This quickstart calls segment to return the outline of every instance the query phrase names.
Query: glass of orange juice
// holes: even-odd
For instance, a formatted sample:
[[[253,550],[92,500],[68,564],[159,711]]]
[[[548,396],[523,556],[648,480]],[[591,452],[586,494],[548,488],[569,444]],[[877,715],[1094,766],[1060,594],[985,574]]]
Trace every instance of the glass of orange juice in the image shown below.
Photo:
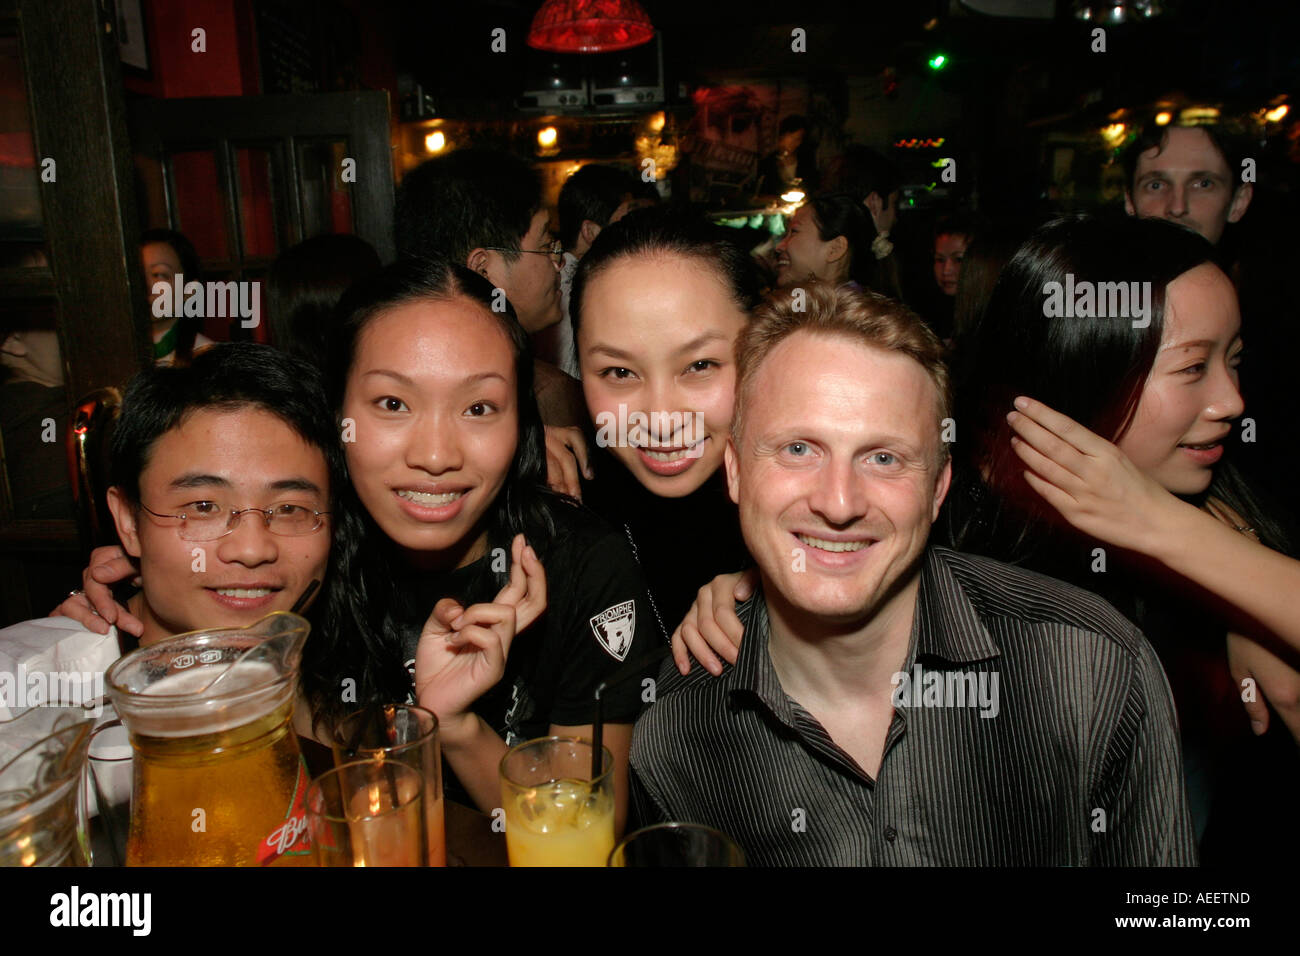
[[[511,866],[604,866],[615,844],[615,810],[612,756],[607,748],[601,747],[601,772],[592,780],[592,742],[582,738],[548,737],[528,741],[509,750],[500,763],[507,846]]]

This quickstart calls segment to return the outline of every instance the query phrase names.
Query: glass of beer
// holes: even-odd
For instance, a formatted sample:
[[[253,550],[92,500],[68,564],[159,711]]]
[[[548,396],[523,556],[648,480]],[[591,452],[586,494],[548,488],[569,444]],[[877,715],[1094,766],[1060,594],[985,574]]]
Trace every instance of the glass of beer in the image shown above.
[[[310,626],[301,616],[278,611],[246,628],[222,628],[184,634],[137,650],[119,659],[106,673],[107,689],[135,747],[131,825],[127,843],[127,864],[176,866],[311,865],[303,805],[308,779],[291,721],[295,704],[299,659]]]
[[[427,827],[428,866],[446,866],[444,807],[437,717],[431,711],[414,705],[389,705],[365,708],[348,716],[337,727],[332,744],[336,767],[357,759],[376,758],[400,761],[420,773],[424,783],[424,805]]]
[[[610,854],[607,864],[612,867],[745,867],[744,852],[731,838],[721,831],[700,825],[686,823],[668,822],[640,829],[624,838]]]
[[[313,780],[306,797],[306,813],[317,865],[329,867],[427,866],[426,825],[423,802],[424,778],[419,771],[397,760],[374,758],[345,763]]]
[[[547,737],[529,741],[512,748],[503,758],[500,765],[508,853],[511,866],[604,866],[614,845],[615,809],[612,754],[602,746],[600,774],[592,780],[592,742],[581,738]]]

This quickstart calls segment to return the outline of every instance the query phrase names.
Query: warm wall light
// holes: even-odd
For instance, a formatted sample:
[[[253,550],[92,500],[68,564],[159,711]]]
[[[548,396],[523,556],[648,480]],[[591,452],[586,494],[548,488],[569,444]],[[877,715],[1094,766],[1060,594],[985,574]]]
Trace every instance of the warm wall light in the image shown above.
[[[1180,124],[1189,125],[1212,123],[1218,120],[1221,111],[1214,107],[1190,107],[1181,111],[1179,118]]]
[[[664,129],[666,118],[664,111],[658,111],[650,115],[648,123],[649,129],[655,133],[659,133]]]
[[[1108,145],[1113,148],[1116,147],[1123,141],[1126,130],[1126,125],[1122,123],[1113,123],[1102,128],[1101,133]]]
[[[1264,117],[1270,122],[1280,122],[1289,113],[1289,108],[1287,104],[1281,104],[1275,108],[1267,111]]]
[[[539,130],[537,134],[537,141],[539,146],[544,149],[548,149],[554,147],[558,138],[558,133],[555,127],[551,126],[547,126]]]
[[[426,150],[431,153],[441,152],[446,147],[446,139],[444,133],[438,129],[426,135],[424,142]]]
[[[1156,125],[1163,126],[1168,125],[1172,119],[1172,114],[1166,110],[1161,112],[1157,113],[1154,119]]]

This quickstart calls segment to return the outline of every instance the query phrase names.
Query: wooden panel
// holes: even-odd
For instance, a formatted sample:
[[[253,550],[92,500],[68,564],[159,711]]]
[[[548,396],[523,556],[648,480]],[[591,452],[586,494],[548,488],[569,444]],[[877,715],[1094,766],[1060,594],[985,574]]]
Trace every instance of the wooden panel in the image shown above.
[[[61,344],[69,372],[68,392],[74,398],[97,387],[122,384],[149,360],[151,341],[146,323],[146,299],[138,257],[138,230],[131,158],[126,132],[116,38],[111,21],[93,0],[19,0],[19,21],[37,156],[56,160],[56,180],[41,185],[43,211],[55,289],[60,305]]]

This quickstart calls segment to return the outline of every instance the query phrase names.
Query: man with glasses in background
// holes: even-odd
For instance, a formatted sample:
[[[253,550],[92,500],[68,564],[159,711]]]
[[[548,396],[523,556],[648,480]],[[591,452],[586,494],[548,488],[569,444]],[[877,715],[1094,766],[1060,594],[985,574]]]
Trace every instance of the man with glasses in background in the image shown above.
[[[123,548],[138,568],[142,588],[123,608],[106,611],[114,620],[99,618],[83,600],[66,601],[59,610],[77,616],[37,619],[0,630],[0,676],[11,673],[11,687],[26,674],[77,673],[102,690],[102,672],[137,641],[142,647],[194,629],[251,624],[268,613],[292,609],[313,581],[323,582],[329,558],[331,493],[342,481],[341,451],[317,370],[268,346],[231,342],[202,350],[189,368],[150,367],[129,385],[112,439],[109,504]],[[16,714],[24,702],[0,700],[0,720]]]
[[[503,292],[526,331],[533,335],[556,324],[563,315],[559,276],[564,247],[550,232],[550,212],[544,205],[541,179],[523,159],[502,151],[469,148],[431,159],[405,175],[396,197],[395,234],[398,256],[428,259],[446,257],[482,275]],[[535,359],[534,389],[545,426],[583,426],[588,418],[579,384],[553,364]]]

